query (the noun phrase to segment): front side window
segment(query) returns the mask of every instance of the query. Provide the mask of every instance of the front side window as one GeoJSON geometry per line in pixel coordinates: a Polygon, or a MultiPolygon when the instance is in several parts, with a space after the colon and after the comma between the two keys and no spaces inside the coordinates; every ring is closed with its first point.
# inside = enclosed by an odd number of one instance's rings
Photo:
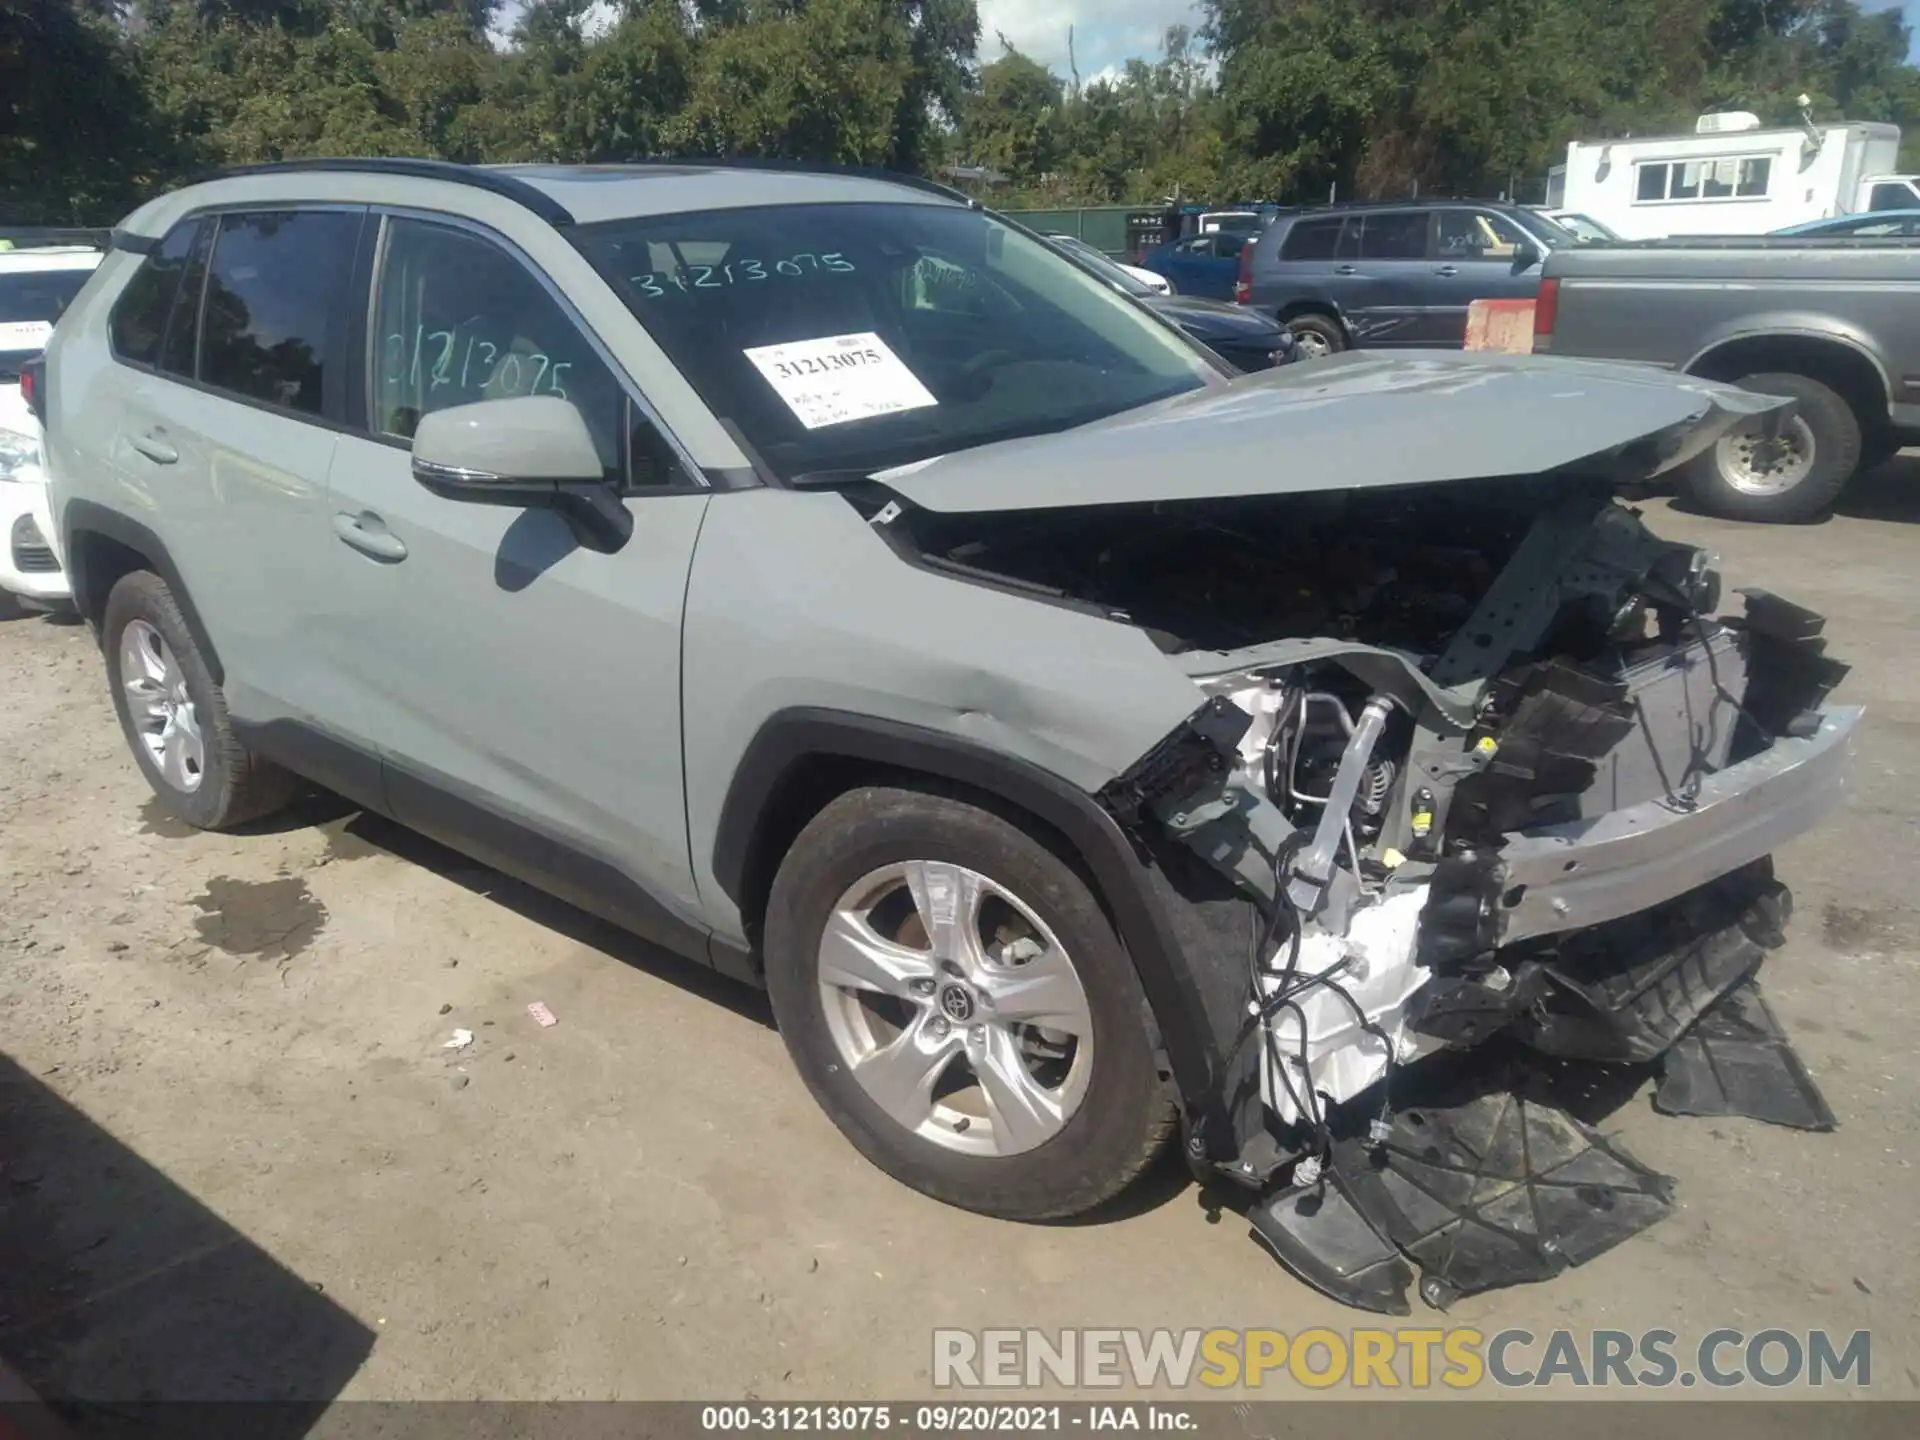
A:
{"type": "Polygon", "coordinates": [[[1899,210],[1920,207],[1920,199],[1911,188],[1902,184],[1880,183],[1873,186],[1869,208],[1874,211],[1899,210]]]}
{"type": "Polygon", "coordinates": [[[163,333],[202,222],[190,218],[173,227],[127,282],[110,313],[109,332],[112,351],[121,359],[144,365],[155,364],[160,351],[163,333]]]}
{"type": "MultiPolygon", "coordinates": [[[[554,396],[570,402],[584,417],[610,480],[618,481],[625,471],[629,406],[621,383],[569,314],[524,264],[493,241],[465,230],[403,218],[390,219],[379,268],[369,363],[373,430],[390,438],[411,439],[424,414],[475,402],[527,396],[554,396]]],[[[636,456],[635,483],[668,484],[669,460],[652,427],[642,426],[635,439],[647,452],[636,456]]]]}
{"type": "Polygon", "coordinates": [[[1437,212],[1438,255],[1451,259],[1469,259],[1510,260],[1526,237],[1509,221],[1494,213],[1463,210],[1437,212]]]}
{"type": "Polygon", "coordinates": [[[357,211],[288,211],[223,215],[209,263],[199,351],[199,380],[239,396],[315,416],[323,413],[329,365],[337,367],[342,353],[355,247],[363,215],[357,211]]]}
{"type": "Polygon", "coordinates": [[[1428,212],[1390,212],[1365,215],[1360,242],[1360,255],[1362,259],[1385,260],[1408,260],[1426,258],[1429,221],[1428,212]]]}
{"type": "Polygon", "coordinates": [[[783,479],[864,473],[1002,439],[1061,430],[1204,386],[1218,378],[1214,365],[1189,342],[1051,248],[980,211],[949,205],[882,203],[773,206],[639,217],[580,227],[576,240],[715,415],[734,426],[762,462],[783,479]]]}

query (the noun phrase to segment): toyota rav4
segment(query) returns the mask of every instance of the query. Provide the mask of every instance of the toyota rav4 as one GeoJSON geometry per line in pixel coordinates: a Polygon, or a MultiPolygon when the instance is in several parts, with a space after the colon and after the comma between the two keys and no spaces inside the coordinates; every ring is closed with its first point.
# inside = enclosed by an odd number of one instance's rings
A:
{"type": "MultiPolygon", "coordinates": [[[[1328,1192],[1349,1133],[1387,1149],[1427,1055],[1501,1047],[1610,1063],[1660,1058],[1753,972],[1787,912],[1767,855],[1836,802],[1857,712],[1826,704],[1844,668],[1824,654],[1818,617],[1758,590],[1725,603],[1711,556],[1655,537],[1615,495],[1784,403],[1688,377],[1548,357],[1376,352],[1243,376],[1037,237],[936,186],[901,178],[713,163],[477,169],[428,162],[332,160],[235,173],[161,196],[132,215],[52,340],[39,382],[55,509],[77,603],[99,632],[113,701],[138,766],[167,807],[198,827],[236,827],[284,804],[302,776],[768,992],[786,1043],[812,1094],[872,1162],[939,1200],[1011,1218],[1068,1217],[1115,1196],[1175,1137],[1198,1172],[1240,1181],[1269,1207],[1268,1244],[1316,1284],[1359,1292],[1359,1264],[1273,1198],[1328,1192]]],[[[1596,1182],[1586,1160],[1580,1205],[1616,1225],[1659,1188],[1596,1182]]],[[[1386,1238],[1457,1286],[1475,1281],[1406,1234],[1386,1238]]],[[[1580,1251],[1536,1233],[1544,1267],[1580,1251]]]]}

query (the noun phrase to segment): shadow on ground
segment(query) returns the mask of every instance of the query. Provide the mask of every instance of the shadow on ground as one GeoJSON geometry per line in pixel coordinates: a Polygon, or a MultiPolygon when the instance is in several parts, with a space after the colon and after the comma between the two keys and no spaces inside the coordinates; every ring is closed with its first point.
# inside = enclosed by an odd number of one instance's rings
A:
{"type": "Polygon", "coordinates": [[[1842,493],[1833,508],[1835,514],[1852,518],[1902,523],[1920,523],[1920,455],[1902,454],[1872,470],[1858,475],[1842,493]]]}
{"type": "MultiPolygon", "coordinates": [[[[4,1055],[0,1055],[0,1359],[52,1406],[79,1440],[95,1437],[244,1434],[274,1440],[302,1437],[369,1355],[373,1332],[4,1055]],[[239,1409],[178,1402],[260,1402],[239,1409]]],[[[0,1414],[0,1433],[8,1432],[10,1416],[0,1414]]]]}

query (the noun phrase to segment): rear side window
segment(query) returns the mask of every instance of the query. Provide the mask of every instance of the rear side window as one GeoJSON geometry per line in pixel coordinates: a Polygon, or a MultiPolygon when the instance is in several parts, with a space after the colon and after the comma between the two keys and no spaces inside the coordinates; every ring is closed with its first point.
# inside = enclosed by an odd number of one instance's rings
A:
{"type": "Polygon", "coordinates": [[[112,350],[120,359],[148,366],[156,362],[170,311],[180,287],[180,280],[202,224],[198,219],[189,219],[175,226],[128,281],[110,315],[109,328],[112,350]]]}
{"type": "Polygon", "coordinates": [[[307,414],[322,414],[331,365],[336,386],[344,380],[337,368],[343,354],[354,254],[363,215],[356,211],[290,211],[222,216],[210,261],[202,319],[199,380],[237,395],[307,414]]]}
{"type": "Polygon", "coordinates": [[[1338,218],[1298,221],[1289,230],[1281,248],[1280,259],[1314,261],[1334,258],[1343,221],[1338,218]]]}
{"type": "Polygon", "coordinates": [[[1427,247],[1428,214],[1424,212],[1392,212],[1381,214],[1369,214],[1364,217],[1360,249],[1361,258],[1384,260],[1425,259],[1427,247]]]}

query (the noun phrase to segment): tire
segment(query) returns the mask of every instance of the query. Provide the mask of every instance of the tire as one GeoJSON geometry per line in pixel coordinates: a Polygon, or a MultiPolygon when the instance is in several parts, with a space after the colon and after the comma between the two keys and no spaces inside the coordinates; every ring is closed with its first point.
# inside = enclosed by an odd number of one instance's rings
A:
{"type": "Polygon", "coordinates": [[[130,750],[154,792],[173,815],[199,829],[230,829],[282,808],[293,796],[297,780],[291,774],[251,754],[235,735],[222,692],[215,683],[167,584],[155,574],[138,570],[119,579],[109,595],[100,629],[115,709],[130,750]],[[144,737],[156,728],[180,742],[172,748],[161,738],[159,758],[144,737]],[[152,698],[137,715],[130,681],[152,698]],[[128,645],[142,646],[148,660],[140,661],[128,645]],[[169,778],[168,768],[177,768],[186,778],[169,778]],[[129,674],[129,665],[144,666],[141,672],[129,674]],[[170,718],[160,720],[160,709],[170,709],[170,718]]]}
{"type": "Polygon", "coordinates": [[[27,609],[13,593],[5,590],[0,590],[0,621],[19,619],[28,613],[27,609]]]}
{"type": "Polygon", "coordinates": [[[1335,317],[1317,312],[1307,312],[1281,321],[1293,333],[1300,346],[1300,359],[1309,360],[1339,353],[1349,348],[1348,338],[1342,325],[1335,317]]]}
{"type": "Polygon", "coordinates": [[[769,899],[764,948],[769,992],[782,1036],[807,1086],[831,1119],[866,1158],[900,1181],[946,1204],[1008,1219],[1042,1221],[1079,1215],[1120,1193],[1159,1156],[1176,1122],[1171,1087],[1158,1056],[1153,1020],[1129,959],[1091,890],[1061,858],[1025,830],[979,805],[945,795],[887,786],[850,791],[825,806],[796,839],[778,872],[769,899]],[[823,987],[822,951],[830,920],[841,935],[855,894],[885,895],[865,917],[865,935],[892,934],[891,955],[911,955],[888,975],[892,994],[823,987]],[[961,982],[933,966],[925,895],[965,896],[983,878],[989,890],[979,912],[998,932],[982,951],[968,954],[961,982]],[[899,1054],[906,1042],[961,1047],[913,1072],[938,1070],[941,1085],[930,1105],[924,1078],[891,1110],[876,1098],[880,1083],[856,1076],[854,1042],[899,1054]],[[1022,1044],[1056,1048],[1048,1036],[1012,1021],[1020,986],[1039,976],[1050,1002],[1062,1001],[1062,966],[1079,984],[1082,1010],[1057,1003],[1061,1056],[1041,1059],[1022,1044]],[[1029,1084],[1012,1093],[1044,1097],[1031,1112],[991,1100],[978,1075],[1005,1076],[1009,1063],[1024,1068],[1029,1084]],[[921,866],[920,897],[893,869],[921,866]],[[1000,964],[1020,946],[1040,952],[1022,964],[1000,964]],[[882,914],[904,918],[896,931],[881,923],[882,914]],[[955,989],[976,997],[963,1008],[951,995],[955,989]],[[938,987],[915,998],[909,984],[938,987]]]}
{"type": "Polygon", "coordinates": [[[1709,513],[1730,518],[1766,522],[1795,522],[1814,518],[1828,507],[1860,467],[1864,445],[1860,422],[1845,399],[1821,382],[1799,374],[1767,372],[1748,375],[1735,382],[1744,389],[1794,398],[1796,413],[1782,438],[1792,449],[1792,455],[1752,458],[1755,430],[1746,426],[1728,435],[1688,464],[1685,484],[1692,499],[1709,513]]]}

